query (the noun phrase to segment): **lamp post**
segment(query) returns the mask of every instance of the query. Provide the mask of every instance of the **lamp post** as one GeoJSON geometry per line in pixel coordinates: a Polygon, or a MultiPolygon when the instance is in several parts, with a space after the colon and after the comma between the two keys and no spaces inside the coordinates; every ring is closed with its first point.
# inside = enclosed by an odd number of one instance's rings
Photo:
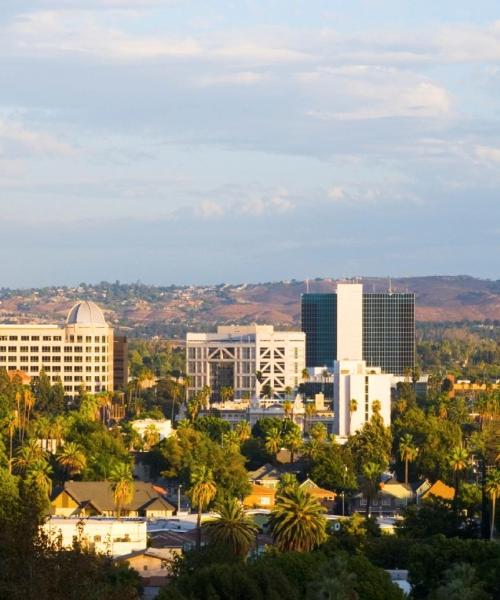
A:
{"type": "Polygon", "coordinates": [[[181,493],[182,484],[179,484],[177,492],[177,513],[178,515],[180,511],[181,493]]]}
{"type": "Polygon", "coordinates": [[[345,483],[346,479],[347,471],[348,470],[347,465],[344,465],[344,469],[343,480],[344,488],[342,491],[342,516],[345,516],[345,483]]]}

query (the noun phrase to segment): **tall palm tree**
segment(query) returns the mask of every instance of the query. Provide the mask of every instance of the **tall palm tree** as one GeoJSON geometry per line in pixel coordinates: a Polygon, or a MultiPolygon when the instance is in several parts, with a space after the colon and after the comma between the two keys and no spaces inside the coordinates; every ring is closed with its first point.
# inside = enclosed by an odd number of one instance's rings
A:
{"type": "Polygon", "coordinates": [[[365,514],[367,518],[370,516],[370,510],[372,501],[377,497],[379,491],[381,474],[381,468],[377,463],[369,462],[363,466],[362,473],[361,488],[362,492],[366,498],[366,510],[365,514]]]}
{"type": "Polygon", "coordinates": [[[308,552],[326,540],[326,519],[323,514],[326,509],[306,491],[298,487],[288,489],[278,496],[274,507],[270,515],[269,524],[277,548],[282,551],[289,551],[308,552]]]}
{"type": "Polygon", "coordinates": [[[215,497],[217,489],[213,476],[212,470],[203,464],[192,470],[191,477],[191,486],[188,492],[193,506],[197,508],[197,549],[199,550],[201,546],[201,514],[209,505],[215,497]]]}
{"type": "Polygon", "coordinates": [[[17,427],[18,421],[16,414],[13,412],[6,417],[5,422],[6,428],[9,438],[9,473],[12,473],[13,451],[13,440],[15,432],[17,427]]]}
{"type": "Polygon", "coordinates": [[[21,442],[23,442],[26,431],[29,425],[30,418],[30,414],[35,404],[36,400],[35,396],[29,388],[25,388],[22,395],[23,399],[24,411],[24,425],[22,434],[21,438],[21,442]]]}
{"type": "Polygon", "coordinates": [[[500,494],[500,469],[496,468],[489,473],[486,480],[485,491],[490,496],[491,500],[491,517],[490,536],[490,540],[494,540],[495,524],[495,516],[496,502],[500,494]]]}
{"type": "Polygon", "coordinates": [[[281,432],[278,427],[271,427],[268,431],[265,440],[265,448],[266,452],[274,457],[274,460],[276,460],[278,452],[279,452],[282,446],[282,441],[281,432]]]}
{"type": "Polygon", "coordinates": [[[28,468],[26,477],[27,481],[35,484],[42,492],[48,496],[50,496],[52,488],[52,482],[51,478],[52,472],[52,468],[48,462],[44,458],[39,458],[32,463],[28,468]]]}
{"type": "Polygon", "coordinates": [[[250,425],[248,421],[241,421],[235,425],[235,432],[236,432],[240,440],[240,442],[243,442],[247,440],[251,437],[251,429],[250,425]]]}
{"type": "Polygon", "coordinates": [[[469,455],[466,449],[459,446],[453,449],[449,459],[449,464],[454,474],[455,491],[454,498],[454,509],[457,510],[459,497],[460,493],[461,473],[463,471],[467,468],[469,460],[469,455]]]}
{"type": "Polygon", "coordinates": [[[401,438],[399,444],[399,451],[401,459],[405,464],[405,484],[408,484],[408,466],[409,462],[413,462],[417,456],[418,452],[418,448],[414,444],[413,436],[409,433],[405,433],[401,438]]]}
{"type": "Polygon", "coordinates": [[[119,518],[121,515],[121,511],[124,506],[131,503],[134,497],[135,488],[131,466],[127,463],[119,463],[111,470],[110,477],[112,482],[112,486],[117,515],[119,518]]]}
{"type": "Polygon", "coordinates": [[[235,498],[227,498],[217,505],[215,509],[218,513],[218,517],[212,520],[203,523],[202,528],[207,534],[211,542],[218,546],[221,546],[230,550],[234,555],[245,558],[255,540],[255,537],[258,529],[254,522],[246,515],[240,501],[235,498]]]}
{"type": "Polygon", "coordinates": [[[68,476],[80,473],[85,469],[87,463],[85,454],[79,445],[74,442],[67,442],[62,448],[57,458],[57,462],[64,468],[68,476]]]}
{"type": "Polygon", "coordinates": [[[160,440],[160,434],[158,429],[154,423],[150,423],[144,430],[144,440],[147,446],[151,448],[157,444],[160,440]]]}
{"type": "Polygon", "coordinates": [[[283,401],[283,407],[285,418],[290,418],[292,414],[293,408],[293,403],[288,400],[287,399],[284,403],[283,401]]]}
{"type": "Polygon", "coordinates": [[[299,429],[295,429],[287,433],[283,441],[285,446],[290,453],[290,460],[292,464],[294,461],[295,453],[301,449],[303,445],[303,439],[299,429]]]}
{"type": "Polygon", "coordinates": [[[231,430],[222,435],[222,443],[224,447],[232,451],[237,452],[240,447],[240,439],[236,431],[231,430]]]}
{"type": "Polygon", "coordinates": [[[26,473],[34,463],[40,460],[45,460],[45,453],[41,448],[37,440],[31,439],[18,449],[15,456],[12,461],[12,463],[18,473],[26,473]]]}

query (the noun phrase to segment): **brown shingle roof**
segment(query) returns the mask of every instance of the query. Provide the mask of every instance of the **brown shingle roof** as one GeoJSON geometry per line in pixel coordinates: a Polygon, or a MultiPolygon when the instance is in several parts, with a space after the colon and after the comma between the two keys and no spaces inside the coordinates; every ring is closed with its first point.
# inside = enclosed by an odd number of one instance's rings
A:
{"type": "MultiPolygon", "coordinates": [[[[98,511],[114,511],[116,507],[113,490],[113,483],[105,481],[91,481],[87,482],[79,481],[67,481],[64,486],[64,490],[80,505],[91,503],[98,511]]],[[[175,511],[174,507],[170,504],[157,492],[152,484],[144,482],[134,482],[134,497],[130,503],[122,507],[122,509],[132,511],[140,511],[150,507],[153,503],[156,510],[161,509],[175,511]]]]}

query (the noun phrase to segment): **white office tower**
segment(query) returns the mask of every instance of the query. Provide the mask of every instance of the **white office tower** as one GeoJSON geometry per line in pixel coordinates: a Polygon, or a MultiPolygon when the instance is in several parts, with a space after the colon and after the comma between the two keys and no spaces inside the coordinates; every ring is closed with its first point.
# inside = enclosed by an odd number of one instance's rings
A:
{"type": "Polygon", "coordinates": [[[359,360],[339,360],[334,363],[334,396],[335,434],[342,438],[349,436],[362,428],[365,423],[369,422],[374,413],[378,412],[387,427],[391,423],[391,383],[392,375],[382,373],[380,367],[367,367],[365,361],[359,360]]]}
{"type": "Polygon", "coordinates": [[[338,360],[362,360],[363,356],[363,288],[362,284],[355,284],[337,284],[337,351],[336,355],[338,360]]]}
{"type": "Polygon", "coordinates": [[[191,397],[205,386],[211,387],[211,401],[221,401],[223,388],[232,388],[236,399],[265,396],[265,391],[272,391],[270,395],[277,399],[284,399],[290,395],[290,390],[296,390],[302,379],[302,372],[305,367],[305,333],[298,331],[275,331],[271,325],[251,325],[249,326],[219,326],[216,333],[188,333],[186,338],[187,360],[187,372],[190,383],[187,396],[191,397]]]}

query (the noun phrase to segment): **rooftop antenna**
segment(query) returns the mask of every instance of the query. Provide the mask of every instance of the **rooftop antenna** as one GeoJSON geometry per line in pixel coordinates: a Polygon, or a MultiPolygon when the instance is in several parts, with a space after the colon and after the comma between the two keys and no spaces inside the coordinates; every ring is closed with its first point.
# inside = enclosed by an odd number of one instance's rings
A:
{"type": "Polygon", "coordinates": [[[391,278],[389,275],[389,282],[388,293],[391,294],[392,294],[392,285],[391,278]]]}
{"type": "Polygon", "coordinates": [[[306,293],[309,294],[309,279],[306,279],[306,293]]]}

